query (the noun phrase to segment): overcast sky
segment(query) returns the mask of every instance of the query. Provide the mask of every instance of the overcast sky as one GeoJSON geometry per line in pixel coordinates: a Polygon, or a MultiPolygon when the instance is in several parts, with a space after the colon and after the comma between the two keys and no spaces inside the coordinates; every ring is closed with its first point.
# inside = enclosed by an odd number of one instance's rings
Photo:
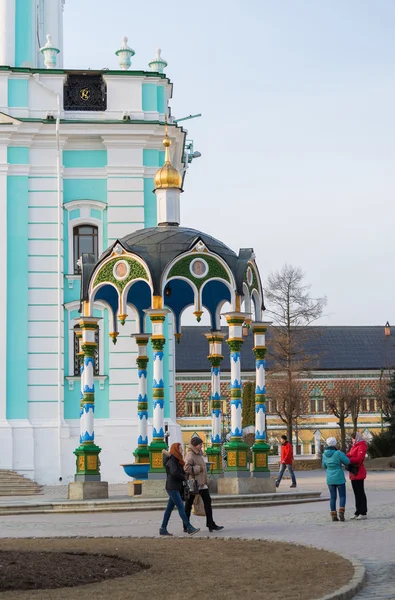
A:
{"type": "Polygon", "coordinates": [[[198,228],[220,239],[237,251],[241,247],[254,247],[262,278],[287,262],[303,269],[315,295],[327,295],[328,303],[322,324],[341,325],[384,324],[387,319],[395,324],[395,239],[393,227],[395,214],[395,140],[395,1],[389,0],[254,0],[144,1],[65,0],[65,68],[118,68],[115,53],[124,34],[136,53],[131,68],[147,69],[158,45],[169,65],[165,72],[174,84],[172,112],[177,118],[200,112],[203,117],[187,123],[189,136],[202,155],[189,169],[182,198],[182,225],[198,228]]]}

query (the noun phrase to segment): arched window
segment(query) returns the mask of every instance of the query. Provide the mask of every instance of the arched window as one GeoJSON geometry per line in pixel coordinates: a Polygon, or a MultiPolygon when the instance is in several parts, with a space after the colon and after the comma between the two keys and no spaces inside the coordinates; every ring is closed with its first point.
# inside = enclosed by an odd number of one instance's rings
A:
{"type": "Polygon", "coordinates": [[[82,254],[87,253],[94,254],[97,261],[98,257],[98,227],[90,224],[81,224],[73,227],[73,246],[74,268],[74,274],[79,274],[81,271],[77,263],[82,254]]]}
{"type": "MultiPolygon", "coordinates": [[[[74,376],[80,376],[80,357],[78,356],[79,350],[79,341],[74,330],[74,376]]],[[[96,350],[95,356],[94,371],[94,375],[97,376],[100,374],[100,369],[99,358],[100,354],[99,341],[99,327],[95,331],[95,341],[97,345],[96,350]]],[[[79,329],[79,325],[75,325],[73,329],[79,329]]]]}

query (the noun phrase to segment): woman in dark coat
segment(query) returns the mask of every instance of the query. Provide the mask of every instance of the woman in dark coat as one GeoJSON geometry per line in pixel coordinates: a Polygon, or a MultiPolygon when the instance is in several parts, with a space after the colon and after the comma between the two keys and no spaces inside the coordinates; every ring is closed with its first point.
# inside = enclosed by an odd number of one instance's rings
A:
{"type": "Polygon", "coordinates": [[[201,530],[192,526],[185,512],[183,500],[181,495],[183,491],[184,484],[186,477],[184,470],[184,461],[182,455],[182,446],[178,443],[173,443],[170,449],[170,454],[164,455],[164,463],[166,470],[167,477],[166,484],[166,490],[169,496],[167,507],[165,511],[161,527],[159,533],[164,536],[168,536],[172,535],[167,530],[167,526],[174,508],[176,506],[188,534],[193,535],[201,530]]]}

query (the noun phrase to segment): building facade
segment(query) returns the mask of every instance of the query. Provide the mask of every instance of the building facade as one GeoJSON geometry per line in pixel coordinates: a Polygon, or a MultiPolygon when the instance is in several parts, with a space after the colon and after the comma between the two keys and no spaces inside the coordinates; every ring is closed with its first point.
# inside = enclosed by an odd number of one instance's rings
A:
{"type": "MultiPolygon", "coordinates": [[[[358,429],[368,441],[385,427],[385,414],[388,409],[386,394],[389,378],[395,363],[395,337],[390,327],[320,327],[312,348],[312,354],[317,357],[316,367],[301,382],[303,414],[294,422],[294,452],[296,456],[313,458],[326,438],[332,436],[340,438],[340,430],[337,419],[329,407],[349,388],[358,391],[358,429]]],[[[182,346],[176,347],[176,382],[177,420],[181,427],[183,442],[187,443],[192,435],[199,434],[208,446],[211,428],[210,415],[210,375],[207,362],[203,332],[199,327],[185,327],[183,334],[182,346]]],[[[271,454],[277,455],[281,436],[286,432],[286,427],[276,412],[275,401],[271,397],[270,362],[269,358],[267,386],[267,440],[271,447],[271,454]]],[[[229,429],[229,410],[230,386],[229,357],[225,356],[222,366],[221,394],[223,405],[222,436],[225,441],[229,429]]],[[[250,332],[245,339],[241,355],[243,382],[256,380],[252,350],[253,340],[250,332]]],[[[349,439],[354,428],[351,413],[346,420],[346,435],[349,439]]],[[[270,355],[270,328],[267,336],[270,355]]]]}
{"type": "MultiPolygon", "coordinates": [[[[169,106],[173,88],[163,71],[166,64],[159,52],[146,71],[128,71],[133,53],[124,37],[118,51],[119,71],[63,70],[63,0],[0,0],[0,235],[0,279],[3,292],[0,297],[0,312],[3,329],[0,351],[0,467],[19,471],[43,484],[72,480],[75,470],[74,450],[79,440],[80,380],[77,335],[81,291],[80,258],[84,252],[98,256],[118,239],[136,230],[158,224],[153,177],[164,160],[163,141],[165,120],[168,116],[173,164],[183,173],[188,160],[185,156],[186,132],[174,122],[169,106]]],[[[105,303],[96,303],[93,315],[100,319],[96,339],[99,349],[94,364],[96,440],[104,448],[101,454],[102,478],[110,482],[125,479],[120,463],[131,462],[137,439],[138,369],[136,363],[138,348],[131,336],[135,331],[134,315],[128,311],[125,325],[115,341],[105,303]]],[[[166,427],[177,437],[174,385],[174,347],[171,314],[164,325],[169,340],[164,351],[164,372],[169,391],[164,410],[166,427]]]]}

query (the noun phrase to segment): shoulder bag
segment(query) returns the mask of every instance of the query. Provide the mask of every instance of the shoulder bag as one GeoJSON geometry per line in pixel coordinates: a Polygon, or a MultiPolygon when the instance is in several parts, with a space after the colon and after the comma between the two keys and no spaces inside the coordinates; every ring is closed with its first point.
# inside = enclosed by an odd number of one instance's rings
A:
{"type": "Polygon", "coordinates": [[[183,483],[183,487],[181,495],[182,496],[182,500],[185,502],[189,499],[190,495],[189,487],[188,485],[188,481],[186,480],[181,483],[183,483]]]}
{"type": "Polygon", "coordinates": [[[199,488],[198,483],[196,479],[194,474],[193,465],[191,465],[192,471],[192,477],[190,478],[188,478],[188,483],[189,493],[193,495],[195,495],[199,493],[199,488]]]}
{"type": "Polygon", "coordinates": [[[359,470],[359,468],[357,465],[353,464],[348,464],[350,465],[345,465],[345,469],[353,474],[353,475],[357,475],[359,470]]]}

